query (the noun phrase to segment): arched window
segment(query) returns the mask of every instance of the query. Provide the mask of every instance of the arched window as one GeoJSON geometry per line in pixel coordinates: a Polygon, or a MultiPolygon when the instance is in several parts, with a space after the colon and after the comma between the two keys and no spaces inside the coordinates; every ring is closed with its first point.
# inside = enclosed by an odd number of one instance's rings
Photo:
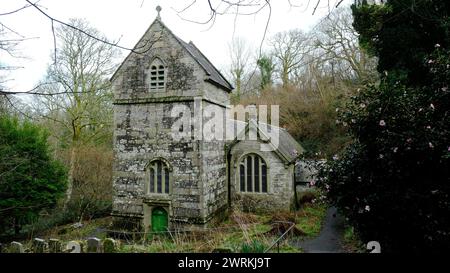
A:
{"type": "Polygon", "coordinates": [[[161,60],[159,58],[155,58],[151,64],[149,69],[149,73],[148,77],[149,81],[149,85],[150,91],[163,91],[165,88],[165,78],[166,74],[165,67],[161,60]]]}
{"type": "Polygon", "coordinates": [[[169,173],[170,171],[168,166],[162,160],[156,160],[151,162],[151,163],[148,167],[149,182],[148,193],[169,194],[170,188],[170,177],[169,173]]]}
{"type": "Polygon", "coordinates": [[[246,192],[267,193],[268,189],[267,182],[267,166],[263,159],[259,155],[255,154],[249,154],[242,159],[239,165],[239,187],[241,192],[246,192]]]}

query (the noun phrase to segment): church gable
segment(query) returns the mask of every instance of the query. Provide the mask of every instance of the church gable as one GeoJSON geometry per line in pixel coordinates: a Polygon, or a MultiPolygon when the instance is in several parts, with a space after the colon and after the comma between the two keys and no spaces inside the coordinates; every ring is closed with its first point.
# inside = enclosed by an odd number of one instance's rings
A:
{"type": "Polygon", "coordinates": [[[141,99],[150,97],[194,95],[201,89],[203,79],[206,75],[202,69],[182,46],[170,31],[159,19],[156,19],[135,47],[135,52],[131,52],[118,69],[112,78],[116,99],[141,99]]]}
{"type": "Polygon", "coordinates": [[[207,82],[228,92],[232,90],[232,86],[228,82],[203,54],[192,43],[186,43],[175,35],[157,18],[151,25],[143,36],[134,48],[134,52],[130,53],[119,67],[111,79],[115,92],[116,99],[143,99],[151,97],[184,96],[200,96],[207,82]]]}
{"type": "Polygon", "coordinates": [[[252,135],[258,139],[253,140],[260,148],[266,146],[263,150],[269,150],[274,152],[284,164],[292,164],[304,153],[304,149],[285,129],[272,125],[252,120],[245,122],[235,120],[231,120],[230,124],[240,124],[241,131],[236,132],[236,135],[233,140],[229,145],[229,150],[243,140],[248,142],[248,138],[252,135]]]}

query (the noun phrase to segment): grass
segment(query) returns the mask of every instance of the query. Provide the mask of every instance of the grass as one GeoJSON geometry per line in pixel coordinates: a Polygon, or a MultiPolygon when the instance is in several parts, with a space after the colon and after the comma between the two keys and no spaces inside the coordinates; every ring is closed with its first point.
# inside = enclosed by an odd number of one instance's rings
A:
{"type": "Polygon", "coordinates": [[[343,241],[343,246],[346,251],[346,252],[357,253],[364,253],[366,252],[363,244],[355,232],[353,227],[348,225],[347,224],[344,230],[343,241]]]}
{"type": "Polygon", "coordinates": [[[108,227],[112,220],[112,217],[106,217],[83,222],[81,227],[74,227],[73,224],[69,224],[57,227],[49,230],[38,235],[39,237],[44,239],[55,238],[59,239],[63,241],[78,240],[86,239],[88,237],[95,235],[95,237],[102,239],[106,238],[106,232],[97,232],[97,230],[108,227]]]}
{"type": "Polygon", "coordinates": [[[326,213],[328,207],[326,203],[322,202],[321,203],[309,204],[305,204],[296,214],[296,227],[306,233],[306,237],[315,237],[319,235],[321,229],[322,223],[326,213]]]}
{"type": "MultiPolygon", "coordinates": [[[[216,249],[226,250],[234,252],[260,252],[266,250],[279,237],[270,233],[272,226],[269,221],[285,217],[289,219],[295,219],[296,227],[305,232],[308,237],[317,235],[320,230],[322,220],[325,214],[326,204],[307,204],[300,210],[296,212],[280,212],[272,214],[262,214],[234,212],[223,222],[208,226],[207,228],[192,232],[165,234],[151,234],[138,240],[121,241],[118,252],[125,253],[150,253],[195,252],[211,252],[216,249]]],[[[77,228],[70,224],[56,227],[32,236],[47,239],[54,238],[60,240],[64,243],[74,240],[84,240],[93,235],[101,239],[106,238],[106,233],[101,228],[107,229],[112,220],[111,216],[83,222],[83,226],[77,228]]],[[[291,244],[293,237],[288,237],[280,242],[279,251],[283,253],[297,253],[302,251],[291,244]]],[[[276,244],[269,252],[278,252],[276,244]]],[[[24,242],[25,248],[29,248],[31,241],[24,242]]]]}
{"type": "MultiPolygon", "coordinates": [[[[175,234],[171,236],[161,235],[151,236],[151,240],[144,242],[129,244],[123,244],[119,252],[143,253],[180,252],[211,252],[216,249],[227,250],[234,252],[262,252],[268,248],[278,237],[267,233],[273,227],[268,223],[272,215],[263,215],[239,212],[223,222],[214,226],[210,226],[205,230],[193,232],[192,234],[175,234]]],[[[291,246],[289,240],[280,241],[280,252],[285,253],[297,253],[301,251],[298,248],[291,246]]],[[[269,252],[277,252],[276,246],[269,252]]]]}

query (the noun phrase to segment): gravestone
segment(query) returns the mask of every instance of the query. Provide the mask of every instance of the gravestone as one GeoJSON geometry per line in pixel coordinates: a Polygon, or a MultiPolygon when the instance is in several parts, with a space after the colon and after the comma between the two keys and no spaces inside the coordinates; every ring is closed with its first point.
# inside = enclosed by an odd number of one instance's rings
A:
{"type": "Polygon", "coordinates": [[[49,252],[52,253],[58,253],[62,252],[62,246],[61,242],[57,239],[50,239],[49,242],[49,252]]]}
{"type": "Polygon", "coordinates": [[[22,244],[18,242],[12,241],[10,247],[10,251],[8,252],[15,253],[24,253],[24,248],[22,244]]]}
{"type": "Polygon", "coordinates": [[[83,244],[79,242],[75,241],[69,241],[71,242],[67,243],[65,252],[72,253],[83,253],[83,244]]]}
{"type": "Polygon", "coordinates": [[[113,253],[117,252],[117,243],[114,239],[108,238],[104,240],[103,245],[103,249],[104,253],[113,253]]]}
{"type": "Polygon", "coordinates": [[[47,246],[47,242],[46,244],[45,240],[38,238],[34,238],[34,239],[32,243],[32,252],[35,253],[44,253],[46,249],[47,246]]]}
{"type": "Polygon", "coordinates": [[[95,237],[92,237],[87,239],[87,252],[90,253],[100,253],[101,251],[101,240],[95,237]]]}

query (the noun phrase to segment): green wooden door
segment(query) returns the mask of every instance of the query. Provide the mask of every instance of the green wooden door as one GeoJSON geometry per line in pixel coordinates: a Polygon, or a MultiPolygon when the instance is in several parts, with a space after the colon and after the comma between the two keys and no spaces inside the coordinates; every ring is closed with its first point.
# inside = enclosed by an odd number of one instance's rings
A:
{"type": "Polygon", "coordinates": [[[163,209],[163,208],[157,207],[159,208],[154,208],[152,211],[152,220],[151,218],[152,224],[152,231],[156,232],[167,231],[168,223],[168,216],[166,210],[163,209]]]}

